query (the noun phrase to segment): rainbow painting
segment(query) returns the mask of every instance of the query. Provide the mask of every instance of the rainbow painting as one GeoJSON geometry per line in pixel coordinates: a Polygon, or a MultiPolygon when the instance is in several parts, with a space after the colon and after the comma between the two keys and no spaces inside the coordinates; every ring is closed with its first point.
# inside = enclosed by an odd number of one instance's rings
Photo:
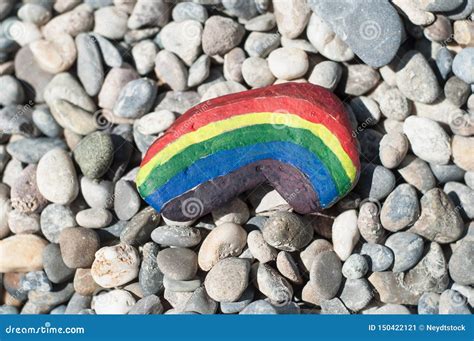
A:
{"type": "Polygon", "coordinates": [[[166,133],[155,141],[144,156],[136,180],[139,192],[146,202],[171,220],[184,221],[204,215],[239,195],[265,182],[269,182],[298,213],[305,214],[328,208],[350,191],[357,181],[360,170],[358,144],[352,133],[350,122],[344,106],[336,96],[327,90],[315,85],[299,83],[286,83],[215,98],[199,104],[180,116],[166,133]],[[191,211],[184,204],[192,202],[195,208],[191,211]]]}

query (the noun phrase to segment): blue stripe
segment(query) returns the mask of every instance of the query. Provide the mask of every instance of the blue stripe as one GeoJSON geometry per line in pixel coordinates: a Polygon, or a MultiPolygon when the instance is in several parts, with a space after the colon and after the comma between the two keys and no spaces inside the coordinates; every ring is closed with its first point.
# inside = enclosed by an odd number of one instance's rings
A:
{"type": "Polygon", "coordinates": [[[144,200],[159,211],[164,204],[203,183],[213,179],[227,174],[249,164],[260,160],[273,159],[289,164],[298,169],[310,179],[313,188],[317,194],[322,208],[327,207],[338,197],[338,193],[336,185],[328,170],[315,154],[300,146],[291,142],[278,141],[274,142],[261,143],[239,148],[221,151],[200,159],[181,172],[176,175],[165,184],[144,199],[144,200]]]}

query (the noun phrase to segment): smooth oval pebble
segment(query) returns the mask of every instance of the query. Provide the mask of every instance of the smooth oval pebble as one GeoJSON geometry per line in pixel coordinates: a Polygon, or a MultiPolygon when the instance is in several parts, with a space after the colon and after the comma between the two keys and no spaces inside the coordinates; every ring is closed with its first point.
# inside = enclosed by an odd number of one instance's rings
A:
{"type": "Polygon", "coordinates": [[[120,180],[115,185],[115,189],[113,199],[113,204],[114,210],[120,220],[128,220],[135,216],[135,214],[139,211],[141,203],[140,198],[134,186],[128,181],[120,180]]]}
{"type": "Polygon", "coordinates": [[[61,149],[53,149],[44,155],[39,161],[37,169],[37,182],[39,190],[43,196],[51,202],[63,205],[71,203],[77,196],[79,192],[79,185],[74,165],[68,153],[61,149]]]}
{"type": "Polygon", "coordinates": [[[278,252],[276,249],[266,243],[261,232],[257,230],[249,232],[247,239],[247,244],[250,251],[253,257],[263,264],[272,261],[276,259],[278,252]]]}
{"type": "Polygon", "coordinates": [[[198,267],[197,260],[197,256],[195,252],[186,248],[169,248],[159,252],[157,258],[157,264],[163,274],[168,277],[174,280],[192,280],[196,274],[198,267]]]}
{"type": "Polygon", "coordinates": [[[77,213],[76,218],[78,225],[83,227],[96,229],[108,226],[112,221],[113,217],[111,213],[107,210],[102,208],[91,208],[89,209],[83,210],[77,213]]]}
{"type": "Polygon", "coordinates": [[[387,197],[382,207],[380,214],[380,220],[384,228],[392,232],[396,232],[414,223],[420,214],[419,204],[416,189],[412,186],[408,184],[401,184],[395,188],[393,192],[387,197]]]}
{"type": "Polygon", "coordinates": [[[87,268],[91,266],[94,260],[96,251],[99,249],[100,245],[99,235],[93,230],[80,227],[67,227],[60,232],[59,239],[59,243],[64,263],[70,268],[87,268]]]}
{"type": "Polygon", "coordinates": [[[40,218],[41,230],[46,239],[53,243],[58,243],[60,233],[63,229],[68,227],[72,227],[76,225],[75,217],[72,211],[69,207],[58,204],[50,204],[44,208],[41,214],[40,218]]]}
{"type": "Polygon", "coordinates": [[[364,243],[361,249],[360,254],[366,257],[367,259],[370,271],[377,272],[385,271],[392,265],[394,260],[394,256],[392,250],[385,246],[380,244],[372,243],[364,243]]]}
{"type": "Polygon", "coordinates": [[[340,214],[340,215],[336,217],[332,226],[332,238],[333,242],[334,250],[341,260],[345,261],[351,254],[360,237],[360,233],[357,227],[357,214],[355,210],[350,210],[340,214]]]}
{"type": "Polygon", "coordinates": [[[114,147],[110,135],[102,132],[95,132],[88,135],[82,139],[73,151],[74,158],[84,175],[92,179],[100,178],[109,168],[112,163],[114,155],[114,147]]]}
{"type": "Polygon", "coordinates": [[[127,314],[132,308],[136,301],[133,297],[132,294],[125,290],[121,289],[115,289],[108,292],[101,293],[93,297],[92,300],[91,306],[94,310],[96,314],[127,314]]]}
{"type": "Polygon", "coordinates": [[[92,264],[91,273],[93,280],[102,287],[107,288],[117,287],[127,283],[136,278],[138,275],[140,260],[139,254],[135,248],[129,245],[123,244],[118,244],[118,245],[107,247],[103,247],[95,253],[95,258],[92,264]]]}
{"type": "Polygon", "coordinates": [[[309,65],[307,54],[302,50],[295,48],[287,47],[283,47],[271,52],[268,58],[268,65],[272,73],[279,79],[289,80],[296,79],[303,76],[307,72],[309,65]]]}
{"type": "Polygon", "coordinates": [[[342,278],[342,265],[340,260],[334,251],[325,251],[318,254],[313,261],[310,272],[310,280],[309,282],[316,293],[316,295],[322,299],[332,299],[337,293],[341,284],[342,278]]]}
{"type": "Polygon", "coordinates": [[[397,232],[387,238],[385,245],[393,251],[394,259],[393,272],[402,272],[408,270],[418,263],[421,258],[424,248],[424,243],[422,238],[414,233],[406,232],[397,232]]]}
{"type": "Polygon", "coordinates": [[[146,78],[141,78],[136,80],[132,80],[123,87],[118,97],[113,110],[114,114],[120,117],[129,118],[138,118],[149,112],[155,100],[157,92],[157,87],[155,82],[146,78]]]}
{"type": "Polygon", "coordinates": [[[142,134],[147,135],[157,134],[162,132],[168,129],[172,124],[175,120],[175,115],[171,111],[167,110],[161,110],[159,111],[150,113],[145,115],[139,119],[137,128],[142,134]]]}
{"type": "Polygon", "coordinates": [[[366,258],[359,254],[352,254],[344,263],[342,267],[342,273],[346,278],[351,279],[355,279],[362,278],[368,272],[369,268],[366,258]]]}
{"type": "Polygon", "coordinates": [[[298,215],[287,212],[277,212],[266,221],[262,232],[264,240],[270,245],[277,249],[290,252],[302,249],[304,247],[310,242],[313,236],[313,229],[309,224],[305,224],[303,220],[298,215]]]}
{"type": "Polygon", "coordinates": [[[234,302],[239,299],[247,287],[249,279],[250,263],[246,260],[232,257],[221,260],[215,265],[213,267],[206,276],[204,284],[207,292],[212,299],[219,302],[234,302]]]}
{"type": "Polygon", "coordinates": [[[247,234],[241,226],[233,223],[225,223],[218,226],[212,230],[204,240],[198,254],[198,263],[200,268],[205,271],[209,271],[218,261],[227,257],[240,255],[246,244],[247,234]]]}
{"type": "Polygon", "coordinates": [[[283,306],[291,302],[293,295],[293,289],[290,283],[282,276],[277,271],[267,264],[259,264],[256,277],[258,288],[264,295],[268,297],[273,304],[283,306]]]}
{"type": "Polygon", "coordinates": [[[201,239],[201,233],[199,229],[191,227],[181,226],[173,226],[163,225],[165,226],[160,226],[153,230],[151,234],[152,240],[158,244],[165,246],[182,247],[191,247],[195,246],[200,243],[201,239]]]}

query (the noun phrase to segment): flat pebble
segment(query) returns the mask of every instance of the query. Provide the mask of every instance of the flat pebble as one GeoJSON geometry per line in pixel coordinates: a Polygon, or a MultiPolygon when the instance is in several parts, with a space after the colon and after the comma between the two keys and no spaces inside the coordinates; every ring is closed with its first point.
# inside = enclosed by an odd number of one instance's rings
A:
{"type": "Polygon", "coordinates": [[[407,156],[402,162],[398,169],[399,173],[405,181],[413,186],[423,193],[435,187],[436,183],[436,180],[432,172],[430,167],[427,163],[422,160],[411,155],[407,155],[407,156]]]}
{"type": "Polygon", "coordinates": [[[89,34],[81,33],[75,39],[77,50],[77,74],[87,94],[91,96],[96,96],[99,92],[102,86],[104,79],[104,71],[102,63],[100,51],[98,47],[95,43],[95,38],[89,34]]]}
{"type": "Polygon", "coordinates": [[[384,271],[390,268],[394,260],[394,256],[392,250],[385,246],[380,244],[370,243],[364,243],[361,249],[360,254],[366,257],[369,267],[370,271],[375,272],[379,272],[384,271]]]}
{"type": "Polygon", "coordinates": [[[161,30],[160,35],[161,43],[165,49],[175,54],[189,66],[197,59],[201,51],[201,43],[203,28],[200,22],[193,20],[187,20],[179,22],[170,22],[161,30]]]}
{"type": "Polygon", "coordinates": [[[289,80],[296,79],[303,76],[307,71],[309,66],[307,54],[302,50],[295,48],[283,47],[271,52],[268,58],[268,65],[272,73],[279,79],[289,80]]]}
{"type": "Polygon", "coordinates": [[[430,167],[433,173],[433,174],[440,183],[445,183],[453,181],[462,181],[466,173],[466,172],[457,166],[453,164],[444,165],[440,165],[430,164],[430,167]]]}
{"type": "Polygon", "coordinates": [[[139,210],[141,202],[138,194],[133,184],[128,181],[120,180],[115,185],[113,197],[113,204],[114,210],[117,216],[121,220],[128,220],[132,218],[139,210]]]}
{"type": "Polygon", "coordinates": [[[388,118],[400,121],[405,120],[412,112],[413,107],[412,102],[403,95],[401,91],[397,88],[390,88],[382,93],[379,101],[380,109],[383,115],[388,118]]]}
{"type": "Polygon", "coordinates": [[[107,247],[103,247],[97,251],[91,269],[91,275],[96,283],[105,288],[113,288],[127,283],[136,278],[138,275],[140,259],[137,250],[132,246],[124,244],[118,244],[118,245],[107,247]]]}
{"type": "Polygon", "coordinates": [[[100,209],[107,208],[111,208],[114,202],[113,184],[111,181],[103,180],[93,180],[86,177],[82,177],[80,182],[81,184],[81,192],[87,204],[92,208],[96,208],[100,209]]]}
{"type": "Polygon", "coordinates": [[[39,161],[37,171],[38,187],[40,192],[45,198],[54,203],[64,205],[71,203],[77,196],[79,192],[79,184],[74,165],[68,153],[61,149],[53,149],[44,155],[39,161]]]}
{"type": "Polygon", "coordinates": [[[240,43],[245,33],[245,30],[243,26],[235,22],[231,19],[216,15],[209,18],[205,23],[202,35],[202,48],[205,53],[210,56],[217,55],[224,55],[240,43]]]}
{"type": "Polygon", "coordinates": [[[351,254],[360,237],[359,229],[357,227],[357,212],[354,210],[349,210],[342,213],[336,217],[332,226],[332,239],[335,253],[338,255],[341,260],[345,261],[351,254]]]}
{"type": "Polygon", "coordinates": [[[404,134],[398,133],[390,133],[385,135],[380,142],[380,159],[383,166],[390,169],[397,167],[405,157],[407,153],[409,146],[408,140],[404,134]]]}
{"type": "Polygon", "coordinates": [[[56,148],[66,149],[65,143],[61,140],[56,138],[38,137],[40,138],[24,138],[11,142],[7,146],[7,150],[10,155],[21,162],[30,164],[33,163],[38,163],[41,158],[48,152],[56,148]]]}
{"type": "Polygon", "coordinates": [[[299,250],[306,246],[311,240],[313,235],[313,231],[312,227],[304,222],[300,217],[295,214],[287,212],[277,212],[266,221],[262,233],[265,241],[274,248],[285,251],[294,251],[299,250]]]}
{"type": "Polygon", "coordinates": [[[163,274],[168,277],[175,280],[192,280],[196,274],[198,266],[197,261],[197,254],[192,250],[185,248],[169,248],[159,252],[157,258],[157,264],[163,274]]]}
{"type": "Polygon", "coordinates": [[[463,222],[460,214],[451,200],[444,191],[438,188],[435,188],[425,193],[420,201],[421,205],[421,215],[410,230],[432,241],[440,243],[449,243],[458,240],[464,232],[463,222]]]}
{"type": "Polygon", "coordinates": [[[357,220],[357,226],[359,230],[361,236],[367,241],[371,243],[376,243],[381,241],[385,233],[381,223],[379,215],[380,208],[376,202],[370,201],[366,201],[360,205],[359,212],[357,220]]]}
{"type": "Polygon", "coordinates": [[[100,248],[100,242],[97,233],[93,230],[80,227],[67,227],[60,232],[59,239],[59,243],[63,260],[66,265],[70,268],[87,268],[91,266],[95,257],[95,252],[100,248]]]}
{"type": "Polygon", "coordinates": [[[203,284],[199,278],[196,279],[183,281],[179,280],[175,280],[165,276],[163,278],[163,286],[168,290],[176,292],[193,292],[203,284]]]}
{"type": "Polygon", "coordinates": [[[456,209],[459,209],[461,216],[466,219],[474,219],[474,190],[465,185],[458,182],[447,182],[442,190],[448,195],[456,206],[456,209]]]}
{"type": "Polygon", "coordinates": [[[291,301],[293,294],[293,290],[291,284],[282,276],[274,269],[270,266],[266,264],[259,264],[256,277],[258,288],[264,295],[268,297],[271,303],[282,306],[287,304],[291,301]]]}
{"type": "Polygon", "coordinates": [[[199,229],[191,227],[179,226],[169,226],[166,225],[157,227],[152,233],[151,236],[152,240],[158,244],[165,246],[182,247],[191,247],[195,246],[200,243],[201,239],[201,234],[199,229]]]}
{"type": "Polygon", "coordinates": [[[166,50],[161,50],[157,55],[155,61],[155,72],[159,79],[166,83],[175,91],[184,91],[187,87],[188,72],[183,62],[174,54],[166,50]]]}
{"type": "Polygon", "coordinates": [[[289,0],[287,1],[276,1],[274,4],[274,13],[279,32],[284,36],[290,38],[296,38],[303,32],[309,20],[311,12],[308,4],[297,0],[289,0]]]}
{"type": "Polygon", "coordinates": [[[157,87],[154,81],[146,78],[139,78],[141,79],[133,80],[126,84],[121,91],[118,97],[113,110],[114,114],[120,117],[129,118],[138,118],[149,112],[155,100],[157,92],[157,87]]]}
{"type": "Polygon", "coordinates": [[[208,16],[207,10],[203,5],[196,3],[188,2],[183,3],[179,3],[173,8],[172,12],[172,16],[173,20],[177,22],[181,22],[187,20],[195,20],[203,23],[207,20],[208,16]]]}
{"type": "Polygon", "coordinates": [[[208,271],[220,260],[232,256],[239,256],[246,244],[247,234],[239,225],[232,223],[224,223],[213,229],[204,240],[198,254],[198,260],[199,266],[203,271],[208,271]]]}
{"type": "Polygon", "coordinates": [[[316,256],[322,252],[327,251],[333,251],[333,245],[328,241],[324,239],[316,239],[308,245],[300,254],[300,257],[306,271],[309,272],[311,269],[313,261],[316,256]]]}
{"type": "Polygon", "coordinates": [[[108,6],[99,8],[98,10],[94,12],[94,32],[99,34],[107,38],[117,40],[123,38],[127,30],[127,23],[128,17],[127,13],[116,6],[108,6]]]}
{"type": "Polygon", "coordinates": [[[189,69],[188,81],[187,82],[188,87],[193,87],[198,85],[204,82],[208,78],[210,74],[210,70],[211,62],[210,57],[206,55],[202,55],[196,59],[189,69]]]}
{"type": "MultiPolygon", "coordinates": [[[[127,68],[112,68],[107,74],[104,80],[104,82],[98,96],[98,103],[101,108],[112,110],[123,88],[131,81],[139,78],[139,74],[135,70],[127,68]]],[[[152,67],[154,67],[154,59],[153,61],[152,67]]]]}
{"type": "Polygon", "coordinates": [[[380,218],[382,224],[385,229],[394,232],[401,230],[414,223],[420,214],[420,209],[416,189],[412,186],[408,184],[401,184],[395,188],[393,192],[387,197],[382,207],[380,218]]]}
{"type": "Polygon", "coordinates": [[[120,240],[124,243],[136,246],[143,244],[150,240],[151,232],[156,228],[159,223],[161,218],[160,214],[155,211],[152,207],[146,207],[138,213],[128,222],[123,230],[120,235],[120,240]]]}
{"type": "Polygon", "coordinates": [[[247,53],[250,57],[257,57],[266,58],[270,53],[278,48],[280,44],[280,35],[272,33],[256,32],[251,32],[245,41],[244,48],[247,53]]]}
{"type": "Polygon", "coordinates": [[[231,257],[219,261],[209,272],[206,276],[205,283],[206,290],[210,297],[216,301],[221,302],[232,302],[236,301],[240,298],[247,287],[249,279],[250,264],[247,260],[231,257]]]}
{"type": "Polygon", "coordinates": [[[423,239],[419,236],[413,233],[407,232],[397,232],[387,238],[385,245],[393,251],[394,255],[394,259],[393,272],[402,272],[407,270],[413,267],[421,258],[423,251],[424,246],[423,239]]]}
{"type": "Polygon", "coordinates": [[[77,225],[88,228],[100,228],[108,226],[111,222],[113,218],[111,212],[103,208],[92,208],[84,210],[77,213],[76,217],[77,225]]]}
{"type": "Polygon", "coordinates": [[[251,57],[246,59],[242,65],[242,75],[246,83],[251,87],[257,88],[267,86],[272,84],[276,80],[270,69],[267,60],[259,57],[251,57]]]}
{"type": "Polygon", "coordinates": [[[276,259],[276,265],[279,272],[292,283],[302,284],[303,280],[297,264],[291,253],[284,251],[280,251],[276,259]]]}
{"type": "Polygon", "coordinates": [[[15,77],[9,75],[0,76],[0,83],[3,89],[2,93],[0,95],[0,103],[2,106],[6,106],[14,104],[21,104],[25,98],[25,94],[21,84],[15,77]]]}
{"type": "Polygon", "coordinates": [[[231,314],[238,313],[245,309],[253,301],[255,292],[252,286],[248,286],[241,296],[237,301],[233,302],[221,302],[220,305],[220,310],[225,314],[231,314]]]}
{"type": "Polygon", "coordinates": [[[131,14],[128,21],[128,28],[133,29],[138,29],[145,26],[157,26],[162,27],[169,21],[170,15],[170,3],[163,1],[158,1],[150,2],[146,0],[138,0],[135,5],[131,14]]]}
{"type": "Polygon", "coordinates": [[[128,315],[151,315],[162,314],[164,309],[159,297],[155,295],[151,295],[144,297],[137,301],[133,307],[129,310],[128,315]]]}
{"type": "Polygon", "coordinates": [[[75,291],[79,294],[85,296],[91,296],[97,292],[102,288],[93,280],[90,269],[82,269],[80,268],[75,270],[73,282],[75,291]]]}
{"type": "Polygon", "coordinates": [[[465,137],[457,135],[454,135],[452,142],[452,154],[454,163],[462,169],[470,172],[474,171],[474,159],[473,154],[469,152],[474,146],[474,137],[465,137]]]}
{"type": "Polygon", "coordinates": [[[92,179],[100,178],[109,168],[113,160],[114,148],[110,135],[102,132],[95,132],[83,138],[73,151],[74,158],[84,175],[92,179]]]}
{"type": "Polygon", "coordinates": [[[341,284],[342,278],[342,264],[336,253],[332,251],[326,251],[318,254],[314,259],[311,267],[310,276],[310,280],[309,282],[319,297],[323,299],[332,299],[337,293],[341,284]]]}
{"type": "Polygon", "coordinates": [[[40,231],[40,219],[39,214],[35,213],[24,213],[20,211],[14,210],[9,212],[8,219],[8,224],[11,231],[15,234],[31,234],[36,233],[40,231]]]}

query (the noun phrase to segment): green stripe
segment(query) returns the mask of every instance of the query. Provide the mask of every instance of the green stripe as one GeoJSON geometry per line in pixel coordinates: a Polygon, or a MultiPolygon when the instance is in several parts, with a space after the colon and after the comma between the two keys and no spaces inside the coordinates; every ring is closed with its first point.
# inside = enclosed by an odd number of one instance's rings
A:
{"type": "Polygon", "coordinates": [[[334,153],[325,145],[321,139],[313,134],[309,130],[298,128],[293,128],[283,125],[262,124],[260,125],[253,125],[233,130],[212,138],[188,147],[165,163],[154,168],[139,188],[140,193],[145,197],[148,196],[174,176],[185,169],[199,159],[215,153],[222,150],[229,150],[258,143],[263,143],[277,141],[283,141],[295,143],[307,149],[317,156],[329,171],[335,182],[338,190],[340,194],[345,193],[351,186],[351,182],[344,170],[341,163],[334,153]]]}

